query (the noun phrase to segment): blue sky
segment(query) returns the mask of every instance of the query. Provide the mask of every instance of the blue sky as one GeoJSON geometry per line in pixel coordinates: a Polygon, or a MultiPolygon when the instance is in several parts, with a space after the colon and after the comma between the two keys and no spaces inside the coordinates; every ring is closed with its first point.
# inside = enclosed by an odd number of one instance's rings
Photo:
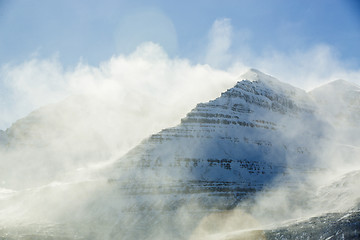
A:
{"type": "Polygon", "coordinates": [[[104,96],[108,96],[110,91],[117,96],[121,95],[146,96],[147,101],[136,100],[139,105],[150,101],[164,101],[158,96],[166,95],[168,102],[176,105],[184,115],[197,102],[206,101],[216,96],[227,87],[234,85],[238,76],[249,68],[255,68],[303,89],[309,90],[329,81],[341,78],[360,84],[360,2],[356,0],[232,0],[218,1],[214,0],[180,1],[158,0],[152,1],[106,0],[100,1],[86,0],[0,0],[0,129],[5,129],[15,121],[37,108],[75,94],[92,94],[100,89],[104,96]],[[178,92],[168,95],[169,88],[178,92]],[[183,95],[188,95],[186,102],[183,95]]]}
{"type": "Polygon", "coordinates": [[[184,1],[129,1],[125,0],[115,1],[80,1],[66,0],[58,1],[38,0],[34,1],[0,0],[0,64],[17,63],[33,57],[47,58],[56,54],[64,65],[69,66],[75,65],[80,59],[94,66],[116,54],[130,53],[143,41],[152,41],[161,44],[170,56],[184,57],[196,62],[203,51],[209,29],[217,18],[230,18],[234,34],[231,50],[237,53],[245,45],[256,55],[261,55],[274,50],[284,52],[303,50],[320,43],[333,47],[341,59],[348,61],[355,67],[360,67],[360,6],[357,1],[343,0],[292,1],[282,0],[265,1],[255,0],[235,0],[218,1],[212,0],[184,1]]]}

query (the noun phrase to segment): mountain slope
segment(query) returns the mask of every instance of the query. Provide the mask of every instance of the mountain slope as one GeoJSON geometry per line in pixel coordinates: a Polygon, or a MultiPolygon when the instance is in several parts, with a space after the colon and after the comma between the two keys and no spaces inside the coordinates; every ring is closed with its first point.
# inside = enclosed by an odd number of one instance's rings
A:
{"type": "Polygon", "coordinates": [[[325,117],[327,117],[329,121],[338,127],[344,127],[345,124],[348,127],[357,127],[360,119],[360,86],[351,83],[344,80],[336,80],[312,90],[309,94],[315,99],[320,108],[321,114],[325,117]]]}

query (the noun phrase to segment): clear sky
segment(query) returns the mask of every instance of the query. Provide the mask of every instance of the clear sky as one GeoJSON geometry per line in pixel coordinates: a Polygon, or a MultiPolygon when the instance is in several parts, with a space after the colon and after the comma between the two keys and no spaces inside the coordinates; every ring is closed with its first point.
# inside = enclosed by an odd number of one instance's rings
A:
{"type": "MultiPolygon", "coordinates": [[[[239,73],[246,67],[253,67],[307,90],[326,81],[343,78],[360,84],[360,0],[192,0],[173,1],[167,0],[142,1],[130,0],[0,0],[0,112],[1,116],[0,129],[8,126],[11,122],[37,107],[59,99],[71,93],[68,82],[87,68],[93,67],[107,79],[109,74],[100,65],[105,63],[111,65],[111,59],[118,56],[129,56],[144,42],[151,42],[159,45],[161,50],[156,51],[152,48],[158,55],[165,54],[169,68],[175,64],[176,59],[186,60],[192,66],[208,64],[212,68],[228,72],[239,73]],[[79,72],[79,62],[83,68],[79,72]]],[[[87,76],[95,77],[88,72],[87,76]]]]}

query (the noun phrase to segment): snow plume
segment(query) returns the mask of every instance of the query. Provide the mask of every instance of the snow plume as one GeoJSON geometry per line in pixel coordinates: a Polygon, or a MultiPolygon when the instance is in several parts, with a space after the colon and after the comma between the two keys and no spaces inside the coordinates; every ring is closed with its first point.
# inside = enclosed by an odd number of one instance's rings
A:
{"type": "MultiPolygon", "coordinates": [[[[216,96],[218,92],[232,85],[235,77],[229,73],[211,68],[206,65],[192,65],[185,59],[169,59],[167,55],[159,45],[152,43],[144,43],[138,47],[136,51],[129,55],[114,56],[109,61],[101,63],[97,68],[81,62],[73,69],[64,69],[56,57],[48,60],[32,59],[20,65],[6,65],[1,70],[1,82],[7,91],[0,98],[6,108],[2,108],[3,114],[9,118],[1,120],[1,128],[8,127],[10,123],[28,113],[34,109],[49,103],[60,101],[66,96],[91,94],[103,98],[128,104],[128,107],[147,109],[143,104],[157,104],[157,108],[176,103],[182,106],[172,106],[176,109],[180,108],[183,114],[199,101],[204,101],[216,96]],[[191,100],[186,101],[182,100],[183,94],[188,95],[191,100]],[[198,91],[205,88],[207,91],[198,91]]],[[[172,119],[178,119],[180,114],[176,114],[172,119]]]]}
{"type": "Polygon", "coordinates": [[[45,175],[45,179],[54,177],[58,174],[63,174],[61,168],[72,169],[83,168],[86,164],[99,162],[120,156],[151,134],[179,123],[180,119],[198,103],[216,97],[219,93],[233,84],[235,76],[229,73],[211,68],[207,65],[192,65],[185,59],[169,59],[160,46],[152,43],[146,43],[138,47],[136,51],[127,56],[117,56],[95,67],[80,62],[75,69],[64,69],[56,59],[46,60],[34,59],[17,66],[5,66],[1,72],[1,79],[8,90],[6,95],[2,95],[2,100],[7,107],[2,109],[2,127],[36,108],[51,103],[53,105],[43,107],[33,112],[27,117],[16,122],[7,131],[10,149],[5,152],[7,161],[1,161],[4,186],[6,188],[6,182],[17,182],[31,187],[32,173],[36,173],[33,180],[45,175]],[[5,171],[14,164],[25,171],[18,172],[27,177],[28,181],[15,177],[16,173],[5,171]],[[29,158],[33,159],[33,167],[26,164],[29,158]],[[7,180],[5,176],[14,176],[11,181],[7,180]],[[21,151],[10,151],[11,148],[21,149],[21,151]],[[49,164],[52,158],[54,165],[49,164]]]}

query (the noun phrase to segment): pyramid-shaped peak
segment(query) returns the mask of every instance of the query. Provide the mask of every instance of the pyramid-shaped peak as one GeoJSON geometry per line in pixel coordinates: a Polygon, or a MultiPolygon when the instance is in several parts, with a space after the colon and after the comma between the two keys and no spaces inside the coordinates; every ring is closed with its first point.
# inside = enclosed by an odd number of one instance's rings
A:
{"type": "Polygon", "coordinates": [[[258,70],[253,68],[251,68],[245,73],[240,76],[240,80],[258,81],[265,81],[263,82],[272,81],[278,81],[277,79],[258,70]]]}
{"type": "Polygon", "coordinates": [[[297,95],[305,97],[306,93],[304,90],[295,87],[287,83],[279,81],[279,80],[256,69],[251,68],[245,73],[240,76],[237,84],[238,86],[244,84],[241,82],[245,81],[249,81],[253,83],[252,84],[258,88],[270,89],[278,93],[284,94],[287,95],[297,95]]]}

